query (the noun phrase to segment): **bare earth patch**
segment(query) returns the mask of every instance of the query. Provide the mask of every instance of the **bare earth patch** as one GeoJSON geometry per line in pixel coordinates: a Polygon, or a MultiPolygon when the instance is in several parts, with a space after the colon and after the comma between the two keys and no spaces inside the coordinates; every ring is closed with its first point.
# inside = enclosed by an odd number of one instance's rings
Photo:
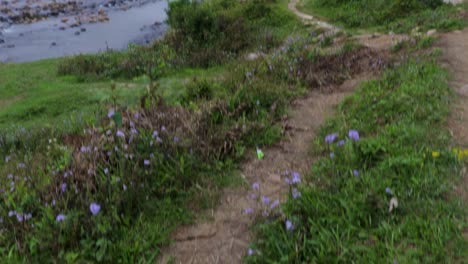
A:
{"type": "MultiPolygon", "coordinates": [[[[451,85],[454,89],[456,98],[449,122],[449,128],[454,138],[457,147],[468,149],[468,29],[464,29],[463,31],[457,31],[442,35],[439,45],[444,49],[443,63],[448,66],[449,69],[452,74],[451,85]]],[[[465,205],[468,200],[468,175],[466,165],[462,170],[463,177],[462,184],[459,184],[457,188],[457,192],[462,198],[465,205]]],[[[468,231],[465,231],[465,237],[468,237],[468,231]]]]}

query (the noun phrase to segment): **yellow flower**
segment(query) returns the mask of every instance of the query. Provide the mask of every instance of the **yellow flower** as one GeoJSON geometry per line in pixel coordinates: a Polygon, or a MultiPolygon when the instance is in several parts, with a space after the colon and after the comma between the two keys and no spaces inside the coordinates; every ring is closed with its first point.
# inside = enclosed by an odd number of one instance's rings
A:
{"type": "Polygon", "coordinates": [[[436,151],[433,151],[432,153],[432,157],[437,158],[440,156],[440,152],[436,151]]]}

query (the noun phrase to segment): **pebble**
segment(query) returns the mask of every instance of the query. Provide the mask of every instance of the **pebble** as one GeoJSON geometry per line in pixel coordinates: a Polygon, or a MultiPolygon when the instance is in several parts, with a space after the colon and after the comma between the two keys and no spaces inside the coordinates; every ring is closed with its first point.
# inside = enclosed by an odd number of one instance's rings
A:
{"type": "Polygon", "coordinates": [[[77,31],[73,34],[77,36],[81,34],[80,31],[77,31]]]}

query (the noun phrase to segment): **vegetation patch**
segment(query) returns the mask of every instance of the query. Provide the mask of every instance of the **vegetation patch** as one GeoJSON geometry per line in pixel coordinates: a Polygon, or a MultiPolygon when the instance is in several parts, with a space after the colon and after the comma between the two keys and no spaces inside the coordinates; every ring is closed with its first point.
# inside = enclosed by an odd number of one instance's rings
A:
{"type": "Polygon", "coordinates": [[[442,0],[404,0],[390,1],[375,0],[347,1],[335,0],[331,1],[323,0],[304,0],[302,9],[311,13],[329,18],[331,21],[352,29],[365,28],[374,28],[379,30],[390,31],[397,33],[406,33],[410,32],[417,27],[422,30],[435,29],[445,30],[460,29],[466,24],[463,19],[459,14],[460,12],[455,6],[448,4],[444,4],[442,0]]]}
{"type": "Polygon", "coordinates": [[[279,217],[260,220],[255,229],[258,237],[246,259],[248,263],[332,263],[349,262],[370,263],[384,261],[398,263],[416,262],[433,263],[463,259],[467,245],[462,235],[467,216],[457,197],[453,197],[453,183],[457,178],[459,165],[462,161],[458,150],[449,150],[450,136],[444,125],[447,117],[451,95],[447,82],[447,73],[437,65],[433,58],[426,57],[418,62],[411,60],[396,68],[387,70],[380,79],[363,84],[355,94],[347,98],[340,104],[337,116],[329,121],[322,127],[315,149],[324,155],[314,166],[299,190],[292,192],[279,217]]]}

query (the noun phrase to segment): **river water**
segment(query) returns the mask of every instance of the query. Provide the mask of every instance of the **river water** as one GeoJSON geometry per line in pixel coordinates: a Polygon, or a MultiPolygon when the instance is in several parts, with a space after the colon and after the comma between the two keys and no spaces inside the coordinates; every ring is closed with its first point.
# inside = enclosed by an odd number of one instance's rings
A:
{"type": "Polygon", "coordinates": [[[80,1],[55,1],[70,4],[51,8],[46,5],[55,2],[50,0],[19,0],[2,10],[0,3],[0,62],[22,62],[73,55],[84,53],[95,53],[109,49],[119,50],[127,47],[129,43],[146,44],[162,36],[168,27],[163,23],[166,18],[167,1],[163,0],[151,1],[98,0],[80,1]]]}

